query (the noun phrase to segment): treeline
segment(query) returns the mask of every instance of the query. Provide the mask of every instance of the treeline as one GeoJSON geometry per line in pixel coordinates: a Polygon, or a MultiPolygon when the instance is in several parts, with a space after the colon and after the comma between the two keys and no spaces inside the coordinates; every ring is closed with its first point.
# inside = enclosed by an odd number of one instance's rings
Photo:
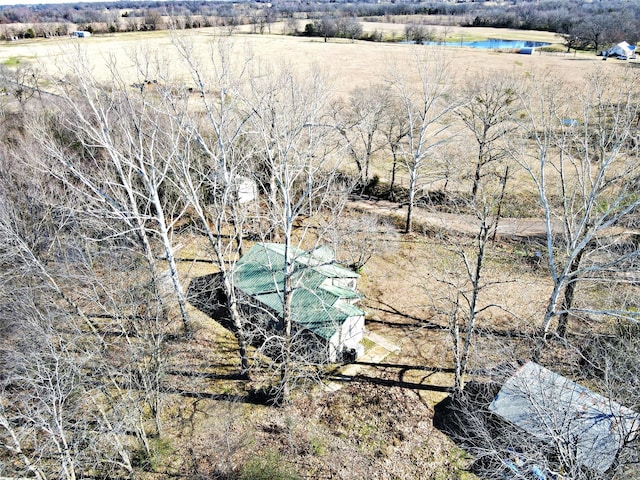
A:
{"type": "Polygon", "coordinates": [[[123,31],[156,30],[170,27],[193,28],[216,26],[233,27],[244,24],[252,24],[254,33],[271,32],[271,26],[277,21],[285,21],[285,32],[313,36],[374,40],[383,40],[380,34],[363,34],[357,19],[378,20],[407,22],[407,17],[416,17],[411,22],[415,27],[405,38],[419,42],[430,39],[425,25],[440,23],[474,26],[550,31],[564,35],[568,48],[591,49],[598,51],[604,46],[625,40],[634,44],[640,37],[640,4],[607,1],[594,3],[580,0],[563,1],[479,3],[473,2],[412,2],[406,1],[372,2],[368,1],[344,2],[318,0],[314,2],[275,1],[270,3],[260,2],[165,2],[123,2],[87,3],[0,7],[0,39],[44,37],[69,34],[72,24],[91,32],[102,33],[123,31]]]}
{"type": "Polygon", "coordinates": [[[248,10],[263,10],[267,5],[277,10],[283,18],[306,12],[311,18],[325,12],[342,12],[349,15],[358,16],[413,15],[419,14],[428,15],[465,15],[471,11],[476,11],[478,6],[471,2],[461,3],[439,2],[423,2],[417,3],[404,1],[396,2],[389,1],[375,2],[368,0],[353,2],[338,2],[323,0],[313,2],[277,1],[271,2],[252,2],[248,1],[234,3],[214,1],[181,1],[173,2],[169,5],[165,2],[143,1],[130,1],[95,3],[73,3],[24,6],[0,6],[0,24],[10,23],[57,22],[67,21],[75,23],[100,22],[112,12],[126,11],[127,15],[141,17],[150,9],[156,9],[166,15],[171,13],[207,16],[224,16],[232,12],[237,15],[246,14],[248,10]]]}
{"type": "Polygon", "coordinates": [[[544,2],[518,2],[508,8],[504,6],[488,6],[477,12],[471,21],[463,24],[467,26],[490,27],[547,31],[563,34],[569,47],[597,50],[604,45],[625,40],[635,44],[640,38],[640,4],[632,2],[619,2],[611,1],[587,2],[575,0],[567,1],[548,0],[544,2]]]}

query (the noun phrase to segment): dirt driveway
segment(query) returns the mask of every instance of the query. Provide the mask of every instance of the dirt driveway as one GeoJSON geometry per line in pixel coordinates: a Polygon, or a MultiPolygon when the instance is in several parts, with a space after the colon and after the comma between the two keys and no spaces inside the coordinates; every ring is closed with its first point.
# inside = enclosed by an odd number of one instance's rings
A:
{"type": "MultiPolygon", "coordinates": [[[[427,228],[444,229],[462,234],[475,235],[478,231],[478,219],[471,215],[445,213],[415,206],[414,213],[414,222],[423,225],[427,228]]],[[[500,218],[497,230],[497,235],[503,238],[525,239],[542,238],[546,237],[546,231],[544,221],[540,219],[530,218],[500,218]]],[[[384,217],[402,219],[406,218],[407,205],[383,200],[362,199],[353,197],[347,204],[347,208],[363,212],[374,213],[384,217]]]]}

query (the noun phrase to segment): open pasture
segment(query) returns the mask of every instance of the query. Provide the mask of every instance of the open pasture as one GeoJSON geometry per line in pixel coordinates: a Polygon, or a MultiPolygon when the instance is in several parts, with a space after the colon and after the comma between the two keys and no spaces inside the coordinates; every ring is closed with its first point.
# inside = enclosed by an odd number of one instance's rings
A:
{"type": "MultiPolygon", "coordinates": [[[[95,75],[106,79],[110,77],[108,66],[115,66],[124,79],[133,83],[141,80],[144,75],[140,59],[150,63],[155,60],[170,66],[175,76],[181,77],[178,53],[173,46],[175,38],[186,36],[193,52],[200,56],[211,55],[211,44],[216,37],[227,35],[224,31],[214,27],[184,32],[166,31],[126,33],[78,39],[65,38],[26,40],[18,42],[6,42],[0,45],[0,62],[12,65],[29,62],[56,76],[62,76],[67,69],[81,58],[89,62],[95,75]]],[[[280,35],[255,35],[239,32],[230,37],[236,47],[235,52],[244,55],[249,51],[255,58],[271,64],[289,64],[301,69],[321,69],[327,73],[337,91],[348,94],[354,87],[384,82],[390,69],[408,65],[417,51],[424,47],[398,43],[380,43],[334,39],[325,43],[322,38],[297,37],[280,35]]],[[[510,52],[486,51],[468,48],[446,48],[446,54],[450,59],[455,76],[454,81],[461,83],[482,73],[500,70],[526,75],[536,72],[545,72],[550,78],[561,79],[568,83],[575,82],[600,68],[619,69],[626,64],[621,61],[604,61],[592,54],[536,53],[532,55],[522,55],[510,52]]],[[[560,43],[556,35],[536,32],[529,37],[521,32],[483,28],[454,29],[447,35],[452,39],[462,36],[466,39],[492,38],[529,39],[560,43]]],[[[398,24],[370,23],[364,29],[398,30],[398,24]]]]}

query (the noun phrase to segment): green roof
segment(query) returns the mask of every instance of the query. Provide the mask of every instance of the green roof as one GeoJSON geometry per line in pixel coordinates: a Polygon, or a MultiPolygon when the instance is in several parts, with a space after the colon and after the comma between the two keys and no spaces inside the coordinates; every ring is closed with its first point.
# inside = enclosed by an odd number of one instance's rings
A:
{"type": "Polygon", "coordinates": [[[343,300],[338,300],[333,306],[338,309],[339,309],[349,317],[353,316],[357,316],[364,315],[365,312],[356,306],[347,302],[343,300]]]}
{"type": "Polygon", "coordinates": [[[321,286],[322,290],[323,289],[339,298],[344,299],[357,299],[362,298],[362,295],[357,292],[356,291],[332,285],[321,286]]]}
{"type": "MultiPolygon", "coordinates": [[[[338,265],[321,263],[330,257],[325,249],[320,250],[321,255],[314,255],[294,247],[290,250],[294,259],[294,271],[292,278],[293,295],[291,302],[292,321],[328,340],[333,336],[344,320],[351,316],[364,315],[363,311],[346,301],[361,297],[356,291],[331,285],[321,286],[325,280],[336,278],[358,278],[358,274],[338,265]]],[[[280,316],[283,312],[284,270],[284,244],[258,243],[237,262],[234,274],[235,287],[260,302],[280,316]]]]}

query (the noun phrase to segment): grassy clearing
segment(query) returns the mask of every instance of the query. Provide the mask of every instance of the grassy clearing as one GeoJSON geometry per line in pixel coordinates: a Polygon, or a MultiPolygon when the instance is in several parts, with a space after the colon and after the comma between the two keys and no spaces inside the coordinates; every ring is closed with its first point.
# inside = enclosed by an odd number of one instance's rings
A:
{"type": "MultiPolygon", "coordinates": [[[[332,39],[326,43],[320,39],[275,35],[257,35],[238,32],[231,37],[236,47],[236,54],[243,55],[249,50],[257,59],[276,64],[290,64],[303,71],[318,68],[326,70],[338,93],[347,93],[356,87],[382,82],[391,65],[409,65],[417,49],[412,45],[341,40],[332,39]]],[[[42,63],[41,69],[58,76],[77,61],[78,49],[91,63],[91,68],[99,78],[109,79],[106,59],[112,60],[125,80],[133,82],[138,80],[139,72],[135,65],[136,55],[144,54],[147,60],[156,58],[166,64],[172,64],[175,75],[179,73],[178,55],[171,45],[171,34],[167,31],[126,33],[104,36],[96,36],[86,39],[56,38],[30,42],[15,42],[0,50],[0,63],[14,58],[31,57],[42,63]]],[[[461,82],[484,71],[511,70],[524,74],[534,71],[548,71],[552,75],[572,83],[598,68],[614,69],[620,67],[619,62],[602,62],[593,54],[566,55],[555,53],[526,56],[461,48],[452,48],[447,50],[451,58],[452,68],[456,73],[454,81],[461,82]]],[[[493,38],[524,39],[557,42],[557,36],[543,32],[528,32],[483,28],[462,29],[455,27],[447,35],[447,39],[480,39],[493,38]]],[[[204,57],[210,55],[210,44],[216,36],[227,35],[223,29],[205,28],[186,33],[193,45],[193,51],[204,57]]],[[[365,24],[365,28],[381,29],[389,34],[399,35],[404,25],[375,23],[365,24]]],[[[441,30],[448,27],[433,27],[441,30]]]]}
{"type": "Polygon", "coordinates": [[[12,56],[3,61],[2,64],[9,67],[17,67],[22,64],[28,63],[30,60],[34,58],[35,57],[30,57],[12,56]]]}

